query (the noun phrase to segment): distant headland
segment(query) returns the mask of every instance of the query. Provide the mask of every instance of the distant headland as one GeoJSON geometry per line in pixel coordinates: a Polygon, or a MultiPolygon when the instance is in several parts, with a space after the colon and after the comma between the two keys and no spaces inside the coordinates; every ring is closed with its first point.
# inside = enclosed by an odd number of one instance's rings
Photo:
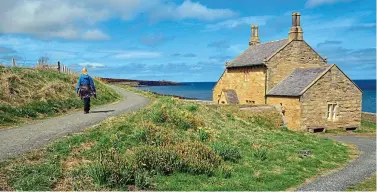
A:
{"type": "Polygon", "coordinates": [[[121,79],[107,78],[103,78],[99,77],[98,79],[105,82],[115,84],[124,84],[129,85],[134,87],[141,86],[169,86],[182,85],[182,83],[175,82],[169,81],[163,81],[165,80],[159,81],[140,80],[126,79],[121,79]]]}

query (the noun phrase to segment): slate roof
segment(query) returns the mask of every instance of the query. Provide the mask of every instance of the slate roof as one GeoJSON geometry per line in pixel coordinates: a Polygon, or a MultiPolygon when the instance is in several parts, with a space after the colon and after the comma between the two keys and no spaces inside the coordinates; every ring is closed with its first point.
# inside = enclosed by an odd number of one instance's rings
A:
{"type": "Polygon", "coordinates": [[[319,68],[300,68],[296,69],[289,75],[284,79],[277,85],[269,91],[267,95],[284,96],[300,96],[302,91],[314,81],[318,77],[325,71],[329,68],[327,67],[323,67],[319,68]]]}
{"type": "Polygon", "coordinates": [[[239,101],[235,90],[230,89],[228,90],[223,90],[225,93],[226,98],[229,104],[239,104],[239,101]]]}
{"type": "Polygon", "coordinates": [[[274,54],[275,52],[285,45],[288,41],[288,39],[281,39],[283,40],[272,41],[264,43],[259,44],[254,46],[252,46],[247,49],[241,54],[228,64],[227,68],[236,67],[252,66],[256,65],[260,65],[264,63],[264,58],[267,57],[267,58],[274,54]]]}

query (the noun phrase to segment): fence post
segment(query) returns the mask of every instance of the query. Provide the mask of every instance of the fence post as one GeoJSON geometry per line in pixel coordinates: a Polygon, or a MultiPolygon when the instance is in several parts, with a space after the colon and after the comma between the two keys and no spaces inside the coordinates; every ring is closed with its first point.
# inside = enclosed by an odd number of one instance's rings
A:
{"type": "Polygon", "coordinates": [[[12,67],[15,67],[16,66],[14,58],[12,58],[12,67]]]}
{"type": "Polygon", "coordinates": [[[57,64],[57,69],[59,73],[60,71],[60,61],[58,61],[57,64]]]}

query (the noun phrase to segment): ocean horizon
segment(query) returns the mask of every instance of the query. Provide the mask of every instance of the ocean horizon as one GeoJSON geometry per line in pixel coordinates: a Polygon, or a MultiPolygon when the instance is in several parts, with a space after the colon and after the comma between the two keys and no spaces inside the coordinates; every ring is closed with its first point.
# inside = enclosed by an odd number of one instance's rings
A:
{"type": "MultiPolygon", "coordinates": [[[[148,86],[136,87],[141,90],[146,90],[162,94],[174,95],[189,98],[194,98],[202,100],[212,100],[212,90],[217,82],[179,82],[183,85],[169,86],[148,86]]],[[[353,80],[363,92],[363,96],[362,109],[363,112],[367,112],[376,113],[376,80],[353,80]]]]}

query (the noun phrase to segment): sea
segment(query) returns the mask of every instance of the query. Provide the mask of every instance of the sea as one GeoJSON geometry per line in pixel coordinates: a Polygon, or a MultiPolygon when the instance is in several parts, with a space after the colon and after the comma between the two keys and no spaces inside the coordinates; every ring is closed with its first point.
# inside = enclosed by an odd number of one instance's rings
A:
{"type": "MultiPolygon", "coordinates": [[[[189,98],[195,98],[201,100],[212,100],[212,90],[217,82],[182,82],[181,85],[173,86],[150,86],[136,87],[142,90],[146,90],[158,93],[170,95],[174,95],[189,98]]],[[[362,112],[367,112],[376,113],[376,80],[353,80],[359,87],[363,92],[362,112]]]]}

